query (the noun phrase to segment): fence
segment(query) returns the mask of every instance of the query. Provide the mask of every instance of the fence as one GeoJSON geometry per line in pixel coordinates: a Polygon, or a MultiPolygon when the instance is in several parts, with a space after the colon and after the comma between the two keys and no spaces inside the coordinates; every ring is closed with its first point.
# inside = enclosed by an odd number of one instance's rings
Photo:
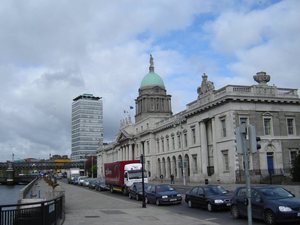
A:
{"type": "Polygon", "coordinates": [[[3,225],[60,225],[64,219],[64,196],[61,196],[51,200],[31,203],[16,204],[10,205],[0,205],[0,224],[3,225]]]}
{"type": "MultiPolygon", "coordinates": [[[[281,183],[286,181],[290,176],[290,168],[283,168],[279,169],[274,169],[270,170],[260,169],[249,170],[249,173],[251,178],[254,183],[268,183],[272,184],[274,180],[276,184],[277,183],[279,182],[281,183]],[[276,180],[274,179],[275,177],[276,179],[276,180]]],[[[245,181],[244,172],[244,170],[236,170],[236,182],[240,183],[245,181]]]]}

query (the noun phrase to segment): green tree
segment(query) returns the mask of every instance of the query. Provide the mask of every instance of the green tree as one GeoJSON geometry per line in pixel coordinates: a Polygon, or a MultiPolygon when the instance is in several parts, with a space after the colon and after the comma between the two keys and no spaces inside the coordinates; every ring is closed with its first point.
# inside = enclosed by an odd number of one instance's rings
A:
{"type": "Polygon", "coordinates": [[[292,175],[293,181],[300,182],[300,154],[298,154],[295,159],[292,165],[292,175]]]}

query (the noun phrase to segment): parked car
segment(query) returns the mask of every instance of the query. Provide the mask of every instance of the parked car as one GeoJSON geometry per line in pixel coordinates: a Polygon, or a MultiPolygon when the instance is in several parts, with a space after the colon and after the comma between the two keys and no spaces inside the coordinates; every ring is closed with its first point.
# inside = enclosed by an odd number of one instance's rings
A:
{"type": "Polygon", "coordinates": [[[86,176],[80,176],[77,178],[77,182],[75,184],[82,186],[83,186],[83,184],[84,180],[88,177],[86,176]]]}
{"type": "Polygon", "coordinates": [[[109,189],[109,188],[106,184],[104,179],[97,179],[97,181],[95,183],[95,190],[100,191],[108,191],[109,189]]]}
{"type": "Polygon", "coordinates": [[[89,189],[95,189],[96,183],[98,180],[97,178],[94,178],[90,180],[88,185],[89,189]]]}
{"type": "Polygon", "coordinates": [[[169,204],[181,204],[182,200],[182,197],[180,193],[179,193],[173,188],[170,185],[166,184],[148,184],[148,186],[145,191],[145,202],[148,203],[155,203],[156,205],[169,204]]]}
{"type": "MultiPolygon", "coordinates": [[[[142,184],[141,182],[137,182],[133,183],[130,187],[128,191],[129,191],[129,194],[128,195],[130,199],[136,199],[137,201],[142,200],[143,195],[143,191],[142,184]]],[[[144,183],[144,190],[146,190],[148,186],[148,183],[144,183]]]]}
{"type": "MultiPolygon", "coordinates": [[[[281,187],[277,186],[252,186],[251,189],[252,218],[260,219],[264,220],[267,225],[272,225],[278,222],[287,222],[300,221],[300,198],[296,198],[292,193],[281,187]]],[[[247,216],[247,202],[246,187],[241,187],[236,189],[232,199],[231,214],[234,218],[238,218],[242,216],[247,216]]]]}
{"type": "Polygon", "coordinates": [[[198,186],[194,187],[185,193],[185,201],[188,205],[190,208],[198,206],[199,207],[205,208],[209,211],[224,209],[230,209],[230,204],[232,196],[233,193],[228,191],[223,187],[219,185],[207,185],[203,186],[198,186]]]}

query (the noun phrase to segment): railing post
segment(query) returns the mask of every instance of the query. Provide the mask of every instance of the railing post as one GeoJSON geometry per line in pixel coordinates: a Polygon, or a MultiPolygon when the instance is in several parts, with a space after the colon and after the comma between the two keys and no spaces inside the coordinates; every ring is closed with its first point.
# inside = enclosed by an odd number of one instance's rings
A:
{"type": "Polygon", "coordinates": [[[42,220],[42,225],[46,225],[45,222],[46,221],[45,218],[45,203],[43,202],[42,201],[41,206],[42,220]]]}
{"type": "Polygon", "coordinates": [[[57,199],[54,199],[54,216],[55,220],[54,225],[57,225],[57,207],[56,202],[57,204],[57,199]]]}

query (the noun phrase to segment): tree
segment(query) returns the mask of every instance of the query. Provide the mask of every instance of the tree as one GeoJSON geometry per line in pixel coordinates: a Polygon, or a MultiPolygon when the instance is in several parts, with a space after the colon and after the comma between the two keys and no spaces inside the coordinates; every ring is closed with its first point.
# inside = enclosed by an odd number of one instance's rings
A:
{"type": "Polygon", "coordinates": [[[300,180],[300,154],[298,154],[293,162],[292,167],[292,175],[293,181],[299,182],[300,180]]]}
{"type": "Polygon", "coordinates": [[[87,172],[90,177],[96,177],[97,175],[97,157],[95,156],[88,156],[86,161],[85,164],[85,168],[87,172]],[[93,171],[93,176],[92,174],[93,171]]]}

